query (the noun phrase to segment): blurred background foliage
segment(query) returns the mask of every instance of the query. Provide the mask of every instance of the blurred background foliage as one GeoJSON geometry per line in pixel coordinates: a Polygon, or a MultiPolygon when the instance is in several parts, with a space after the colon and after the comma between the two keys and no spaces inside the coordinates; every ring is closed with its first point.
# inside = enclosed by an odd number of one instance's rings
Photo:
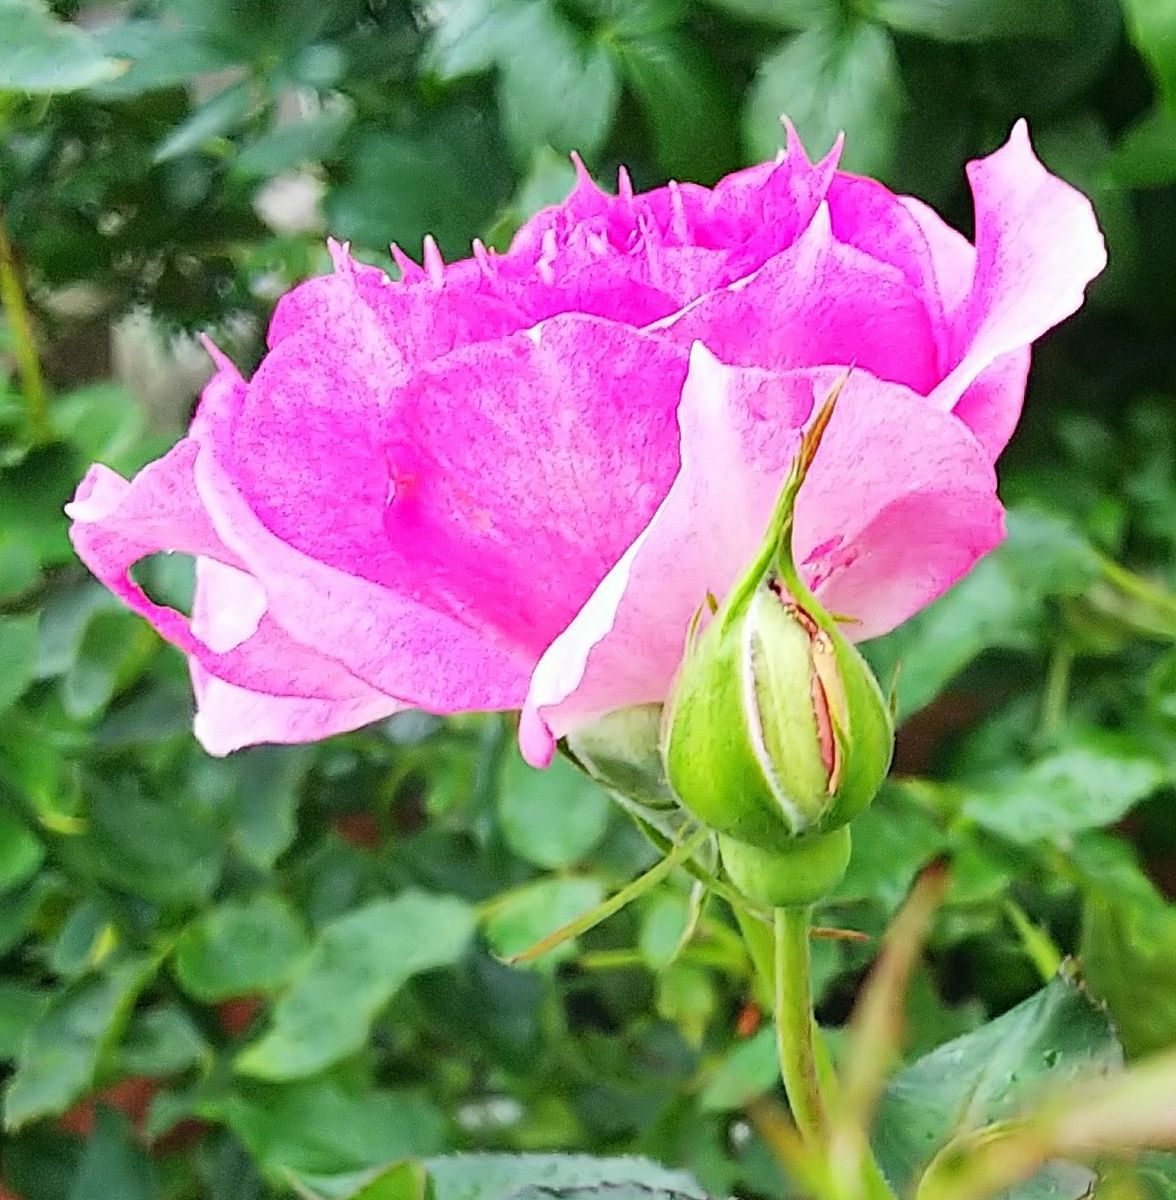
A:
{"type": "MultiPolygon", "coordinates": [[[[205,368],[186,335],[207,328],[248,365],[278,293],[326,265],[325,230],[382,264],[393,240],[415,255],[430,232],[447,256],[463,256],[473,235],[502,245],[522,218],[568,189],[574,148],[606,182],[624,162],[641,188],[671,177],[704,181],[775,152],[786,110],[815,155],[846,129],[845,165],[929,200],[966,231],[971,218],[962,166],[1027,116],[1044,160],[1094,197],[1112,255],[1085,311],[1039,349],[1023,427],[1002,464],[1011,538],[950,595],[869,651],[885,683],[897,667],[902,725],[895,779],[857,831],[854,865],[820,920],[877,935],[923,864],[946,855],[954,880],[909,997],[912,1059],[1035,993],[1065,953],[1079,953],[1130,1057],[1176,1043],[1176,359],[1176,3],[1164,0],[147,0],[134,4],[0,0],[0,255],[8,284],[0,336],[0,1058],[5,1074],[0,1196],[34,1200],[248,1200],[288,1194],[346,1196],[369,1167],[450,1149],[635,1151],[690,1170],[712,1193],[783,1198],[789,1190],[743,1112],[774,1085],[775,1060],[751,966],[722,903],[700,905],[678,877],[607,924],[525,970],[498,961],[599,901],[652,861],[652,850],[600,792],[564,765],[539,775],[520,764],[507,720],[404,716],[313,748],[259,749],[212,761],[193,744],[185,664],[73,561],[61,508],[90,460],[133,471],[178,436],[205,368]]],[[[816,942],[821,1020],[842,1023],[877,943],[816,942]]],[[[186,563],[157,557],[139,568],[151,592],[183,604],[186,563]]],[[[1154,1195],[1176,1196],[1160,1171],[1154,1195]]]]}

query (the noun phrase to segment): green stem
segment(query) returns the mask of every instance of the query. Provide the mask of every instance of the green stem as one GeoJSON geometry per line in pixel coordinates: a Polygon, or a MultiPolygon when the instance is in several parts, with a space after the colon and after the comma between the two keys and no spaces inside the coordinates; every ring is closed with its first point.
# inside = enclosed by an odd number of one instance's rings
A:
{"type": "Polygon", "coordinates": [[[1074,651],[1071,643],[1062,641],[1054,647],[1049,660],[1042,702],[1038,732],[1040,739],[1047,742],[1059,733],[1064,723],[1069,696],[1071,678],[1074,661],[1074,651]]]}
{"type": "Polygon", "coordinates": [[[775,909],[775,1013],[780,1069],[794,1120],[803,1138],[810,1143],[823,1144],[827,1136],[826,1110],[821,1088],[815,1045],[809,938],[812,910],[807,906],[775,909]]]}
{"type": "Polygon", "coordinates": [[[12,334],[22,390],[28,407],[29,431],[32,441],[47,441],[51,433],[49,418],[48,398],[23,287],[2,211],[0,211],[0,303],[5,311],[12,334]]]}

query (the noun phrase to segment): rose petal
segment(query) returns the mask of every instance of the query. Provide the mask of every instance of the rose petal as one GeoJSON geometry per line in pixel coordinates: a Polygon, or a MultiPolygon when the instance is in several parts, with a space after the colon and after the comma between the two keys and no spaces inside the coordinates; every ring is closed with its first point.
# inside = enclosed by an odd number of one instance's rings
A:
{"type": "Polygon", "coordinates": [[[725,363],[781,369],[827,364],[856,365],[878,376],[926,393],[938,380],[939,347],[923,297],[896,268],[834,238],[828,207],[822,204],[800,239],[750,276],[702,298],[656,329],[684,345],[699,339],[725,363]]]}
{"type": "MultiPolygon", "coordinates": [[[[224,755],[246,746],[264,743],[296,744],[351,730],[399,711],[405,706],[355,680],[349,696],[339,699],[268,695],[241,688],[209,673],[195,656],[190,661],[190,672],[196,699],[195,734],[209,754],[224,755]]],[[[210,642],[209,634],[254,609],[259,588],[251,576],[212,559],[200,558],[196,565],[196,582],[191,625],[194,634],[210,642]]]]}
{"type": "Polygon", "coordinates": [[[1046,170],[1034,154],[1024,121],[1019,121],[1004,147],[967,167],[976,210],[976,265],[969,292],[953,318],[954,367],[932,394],[938,406],[955,407],[993,457],[1006,444],[1019,415],[1024,390],[1017,385],[1025,359],[1016,357],[989,376],[982,396],[960,404],[969,387],[1006,355],[1014,355],[1081,307],[1086,286],[1106,265],[1105,245],[1089,200],[1046,170]]]}
{"type": "Polygon", "coordinates": [[[393,499],[386,516],[389,553],[398,554],[400,585],[419,595],[449,596],[476,614],[503,643],[523,648],[533,662],[584,601],[656,509],[677,471],[676,408],[686,370],[686,353],[667,342],[607,321],[567,314],[503,341],[458,351],[419,373],[398,395],[388,417],[388,453],[393,475],[393,499]]]}
{"type": "MultiPolygon", "coordinates": [[[[244,715],[264,712],[269,702],[333,709],[353,708],[361,724],[358,700],[369,710],[393,711],[388,697],[379,697],[331,658],[294,641],[268,612],[264,588],[244,570],[242,561],[222,543],[197,498],[192,474],[200,446],[191,439],[183,439],[167,456],[143,469],[130,483],[100,465],[91,469],[66,512],[73,520],[71,535],[77,552],[98,578],[135,611],[147,618],[163,636],[190,655],[193,669],[205,681],[218,680],[233,688],[240,705],[252,696],[235,729],[236,746],[273,739],[273,721],[250,725],[244,715]],[[130,569],[139,559],[160,551],[177,551],[198,557],[198,585],[191,622],[179,611],[154,603],[130,577],[130,569]],[[233,603],[208,605],[202,593],[212,579],[233,603]]],[[[223,754],[224,739],[215,734],[206,748],[223,754]]]]}
{"type": "MultiPolygon", "coordinates": [[[[308,514],[307,530],[298,536],[295,512],[288,513],[302,547],[277,535],[258,516],[233,477],[235,426],[249,390],[228,361],[221,359],[221,369],[207,388],[192,432],[202,445],[193,467],[198,498],[221,541],[266,590],[270,615],[300,643],[329,654],[370,687],[401,702],[441,712],[518,707],[533,660],[487,636],[482,617],[467,610],[455,611],[444,596],[414,594],[409,586],[384,586],[325,560],[344,544],[349,553],[362,548],[345,540],[370,513],[350,513],[338,523],[344,532],[332,542],[329,522],[325,541],[315,544],[318,514],[308,514]]],[[[291,408],[288,425],[274,424],[274,453],[288,452],[297,461],[298,413],[291,408]]],[[[371,559],[383,570],[391,570],[383,532],[372,526],[371,559]]],[[[352,462],[346,446],[333,448],[340,462],[352,462]]]]}
{"type": "MultiPolygon", "coordinates": [[[[721,366],[706,349],[695,346],[679,412],[682,467],[664,503],[586,604],[546,651],[533,674],[520,726],[520,745],[527,760],[538,766],[549,760],[558,737],[615,709],[664,699],[681,658],[687,627],[709,592],[721,599],[757,549],[784,478],[797,449],[800,427],[837,381],[840,372],[829,369],[769,373],[721,366]]],[[[794,546],[801,568],[833,610],[855,620],[845,628],[854,639],[882,633],[940,594],[1001,538],[1002,526],[992,467],[974,437],[957,421],[904,388],[854,370],[846,383],[798,502],[794,546]]]]}

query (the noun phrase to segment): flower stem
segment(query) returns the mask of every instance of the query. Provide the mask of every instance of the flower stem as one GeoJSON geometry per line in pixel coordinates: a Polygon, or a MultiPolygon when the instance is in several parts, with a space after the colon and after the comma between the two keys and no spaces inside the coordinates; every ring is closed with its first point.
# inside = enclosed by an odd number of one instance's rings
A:
{"type": "Polygon", "coordinates": [[[822,1094],[815,1046],[809,934],[812,912],[811,907],[789,907],[775,909],[775,997],[777,1040],[781,1073],[795,1123],[805,1141],[819,1145],[827,1138],[826,1108],[822,1094]]]}
{"type": "Polygon", "coordinates": [[[11,329],[22,389],[28,409],[28,425],[31,439],[38,442],[47,440],[50,435],[48,399],[23,286],[2,212],[0,210],[0,301],[11,329]]]}

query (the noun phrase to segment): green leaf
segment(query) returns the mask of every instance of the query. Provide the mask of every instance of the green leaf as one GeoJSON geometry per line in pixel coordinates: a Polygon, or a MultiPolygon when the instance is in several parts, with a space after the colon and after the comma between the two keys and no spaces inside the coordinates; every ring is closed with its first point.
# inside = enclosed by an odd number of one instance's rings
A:
{"type": "Polygon", "coordinates": [[[1061,40],[1071,32],[1070,12],[1065,0],[876,0],[870,12],[874,17],[898,31],[945,42],[968,43],[1010,38],[1061,40]]]}
{"type": "Polygon", "coordinates": [[[519,32],[527,20],[526,5],[515,0],[465,0],[460,4],[443,6],[436,11],[425,58],[425,66],[447,80],[490,70],[502,58],[507,57],[517,45],[519,32]]]}
{"type": "Polygon", "coordinates": [[[1111,824],[1162,785],[1167,775],[1160,761],[1126,737],[1094,730],[1076,734],[1070,744],[992,786],[969,789],[963,810],[977,824],[1023,845],[1111,824]]]}
{"type": "Polygon", "coordinates": [[[240,175],[266,177],[305,164],[317,164],[331,158],[354,118],[350,105],[340,104],[291,123],[282,125],[256,138],[243,147],[233,164],[234,171],[240,175]]]}
{"type": "Polygon", "coordinates": [[[38,642],[38,623],[36,614],[0,615],[0,714],[15,703],[34,679],[38,642]]]}
{"type": "Polygon", "coordinates": [[[866,175],[883,173],[890,164],[899,115],[905,105],[905,96],[892,41],[883,27],[863,22],[814,26],[790,40],[761,63],[747,98],[743,119],[743,139],[748,152],[755,160],[772,158],[783,143],[782,116],[794,123],[810,156],[824,155],[843,131],[846,139],[841,168],[866,175]]]}
{"type": "Polygon", "coordinates": [[[1107,840],[1106,847],[1115,858],[1110,863],[1102,853],[1094,860],[1087,849],[1079,860],[1086,869],[1084,883],[1085,899],[1080,953],[1092,991],[1109,1006],[1125,1049],[1132,1058],[1164,1049],[1176,1042],[1176,992],[1171,985],[1176,972],[1176,906],[1165,901],[1119,842],[1107,840]]]}
{"type": "Polygon", "coordinates": [[[1126,187],[1160,187],[1176,181],[1176,112],[1162,106],[1156,106],[1128,126],[1121,135],[1114,149],[1111,161],[1111,169],[1115,182],[1126,187]]]}
{"type": "Polygon", "coordinates": [[[114,696],[132,681],[158,646],[157,637],[138,615],[122,609],[96,612],[87,623],[75,657],[61,680],[60,691],[63,706],[68,715],[80,721],[89,720],[102,712],[114,696]]]}
{"type": "Polygon", "coordinates": [[[546,145],[561,153],[578,151],[587,158],[592,157],[610,134],[620,95],[620,82],[612,58],[605,48],[584,37],[545,0],[527,4],[524,16],[515,29],[510,54],[500,59],[499,104],[504,133],[521,162],[527,162],[535,149],[546,145]]]}
{"type": "MultiPolygon", "coordinates": [[[[504,959],[522,953],[546,936],[604,902],[604,889],[598,879],[571,877],[543,879],[508,894],[495,903],[486,922],[486,937],[494,953],[504,959]]],[[[547,969],[575,955],[578,945],[571,939],[536,961],[534,966],[547,969]]]]}
{"type": "Polygon", "coordinates": [[[687,1173],[670,1170],[642,1158],[599,1159],[576,1155],[517,1155],[467,1154],[434,1159],[426,1163],[436,1200],[520,1200],[523,1196],[576,1194],[577,1189],[600,1189],[600,1194],[618,1200],[672,1200],[673,1196],[691,1200],[707,1200],[706,1194],[687,1173]]]}
{"type": "Polygon", "coordinates": [[[1123,8],[1132,41],[1149,66],[1165,101],[1169,103],[1176,102],[1176,0],[1123,0],[1123,8]]]}
{"type": "Polygon", "coordinates": [[[355,910],[327,925],[296,971],[289,988],[275,1006],[270,1030],[236,1059],[236,1068],[240,1073],[271,1080],[300,1078],[317,1072],[362,1048],[372,1023],[394,994],[414,975],[456,962],[465,952],[474,930],[474,911],[458,898],[411,891],[355,910]]]}
{"type": "Polygon", "coordinates": [[[247,115],[254,103],[253,89],[250,80],[243,80],[224,89],[195,108],[187,118],[174,127],[156,148],[153,157],[155,163],[161,163],[204,148],[208,143],[223,136],[241,123],[247,115]]]}
{"type": "Polygon", "coordinates": [[[94,1200],[98,1197],[116,1197],[120,1200],[153,1200],[159,1194],[154,1164],[139,1144],[130,1123],[122,1113],[100,1105],[97,1111],[94,1133],[88,1138],[69,1200],[94,1200]]]}
{"type": "MultiPolygon", "coordinates": [[[[892,1079],[884,1095],[871,1139],[884,1172],[899,1194],[907,1196],[930,1159],[953,1138],[1030,1109],[1039,1095],[1090,1073],[1105,1073],[1118,1069],[1122,1057],[1107,1015],[1077,982],[1060,975],[1041,991],[997,1019],[932,1051],[892,1079]]],[[[1049,1194],[1060,1200],[1078,1200],[1087,1193],[1091,1175],[1080,1168],[1062,1165],[1050,1179],[1061,1189],[1050,1193],[1029,1183],[1006,1194],[1008,1200],[1042,1200],[1049,1194]]]]}
{"type": "Polygon", "coordinates": [[[11,811],[0,808],[0,895],[26,884],[36,873],[44,860],[44,847],[28,826],[11,811]]]}
{"type": "Polygon", "coordinates": [[[365,127],[348,140],[336,179],[323,202],[327,223],[336,235],[382,251],[393,240],[414,253],[426,234],[432,234],[447,257],[468,256],[471,238],[487,225],[512,189],[511,173],[503,168],[503,155],[482,123],[463,111],[449,111],[432,118],[428,126],[414,134],[391,133],[365,127]],[[395,189],[387,186],[389,178],[398,181],[395,189]]]}
{"type": "Polygon", "coordinates": [[[752,1101],[772,1091],[778,1082],[780,1069],[774,1029],[770,1025],[762,1028],[752,1037],[734,1044],[722,1057],[706,1080],[700,1096],[700,1106],[703,1112],[720,1112],[741,1111],[752,1101]]]}
{"type": "Polygon", "coordinates": [[[302,783],[313,762],[313,751],[304,747],[278,747],[266,746],[239,751],[223,764],[228,805],[233,813],[232,841],[235,848],[248,862],[262,870],[270,870],[278,857],[288,849],[297,832],[297,813],[302,783]]]}
{"type": "Polygon", "coordinates": [[[383,1170],[376,1176],[349,1196],[347,1200],[428,1200],[430,1193],[427,1171],[422,1164],[415,1162],[404,1162],[383,1170]]]}
{"type": "Polygon", "coordinates": [[[667,175],[709,184],[736,166],[738,133],[733,101],[727,81],[706,49],[684,31],[669,29],[616,38],[612,48],[627,83],[635,93],[651,129],[659,167],[667,175]]]}
{"type": "Polygon", "coordinates": [[[90,831],[85,839],[67,847],[68,854],[85,857],[92,869],[114,886],[164,904],[186,905],[200,902],[212,891],[221,871],[225,851],[212,812],[193,797],[172,792],[155,798],[142,795],[133,779],[123,778],[117,787],[95,779],[91,783],[90,831]]]}
{"type": "Polygon", "coordinates": [[[89,87],[113,78],[122,72],[124,64],[105,55],[95,40],[81,28],[58,19],[43,0],[0,0],[0,25],[4,30],[4,42],[0,49],[0,90],[41,93],[60,93],[89,87]]]}
{"type": "Polygon", "coordinates": [[[610,800],[601,788],[564,758],[558,757],[546,771],[537,771],[526,764],[517,750],[512,748],[504,757],[498,793],[499,820],[505,840],[516,854],[540,868],[554,870],[571,865],[584,857],[603,838],[612,809],[610,800]]]}
{"type": "Polygon", "coordinates": [[[904,798],[899,788],[888,788],[874,804],[854,820],[852,857],[845,877],[829,897],[832,903],[870,899],[891,912],[901,903],[919,871],[945,848],[946,840],[941,830],[919,807],[904,798]]]}
{"type": "Polygon", "coordinates": [[[209,911],[186,928],[177,943],[174,964],[178,981],[188,994],[206,1003],[257,993],[273,992],[283,984],[306,947],[306,937],[298,917],[281,897],[264,893],[247,900],[231,900],[209,911]]]}
{"type": "Polygon", "coordinates": [[[164,1003],[134,1016],[127,1030],[120,1053],[121,1065],[127,1074],[157,1078],[175,1075],[192,1067],[210,1061],[211,1053],[206,1042],[185,1010],[177,1005],[164,1003]]]}
{"type": "Polygon", "coordinates": [[[445,1144],[446,1119],[430,1100],[414,1092],[360,1091],[347,1090],[336,1080],[325,1079],[280,1086],[253,1086],[243,1092],[198,1103],[196,1114],[206,1119],[226,1122],[252,1153],[265,1175],[285,1185],[293,1173],[320,1195],[319,1178],[359,1172],[397,1160],[434,1153],[445,1144]]]}
{"type": "Polygon", "coordinates": [[[114,383],[95,383],[54,399],[51,414],[55,432],[74,446],[88,459],[101,462],[120,472],[130,472],[142,465],[142,453],[147,427],[143,409],[132,393],[124,386],[114,383]]]}
{"type": "Polygon", "coordinates": [[[26,1038],[5,1098],[5,1127],[13,1131],[40,1117],[61,1113],[93,1086],[101,1060],[121,1034],[137,996],[155,971],[155,963],[139,959],[121,962],[100,975],[87,977],[68,986],[53,996],[26,1038]]]}
{"type": "Polygon", "coordinates": [[[0,981],[0,1061],[7,1062],[16,1057],[25,1036],[39,1018],[49,999],[50,994],[47,990],[12,981],[0,981]]]}
{"type": "Polygon", "coordinates": [[[708,0],[712,5],[737,17],[790,29],[808,29],[814,26],[835,22],[841,17],[843,9],[840,0],[708,0]]]}

